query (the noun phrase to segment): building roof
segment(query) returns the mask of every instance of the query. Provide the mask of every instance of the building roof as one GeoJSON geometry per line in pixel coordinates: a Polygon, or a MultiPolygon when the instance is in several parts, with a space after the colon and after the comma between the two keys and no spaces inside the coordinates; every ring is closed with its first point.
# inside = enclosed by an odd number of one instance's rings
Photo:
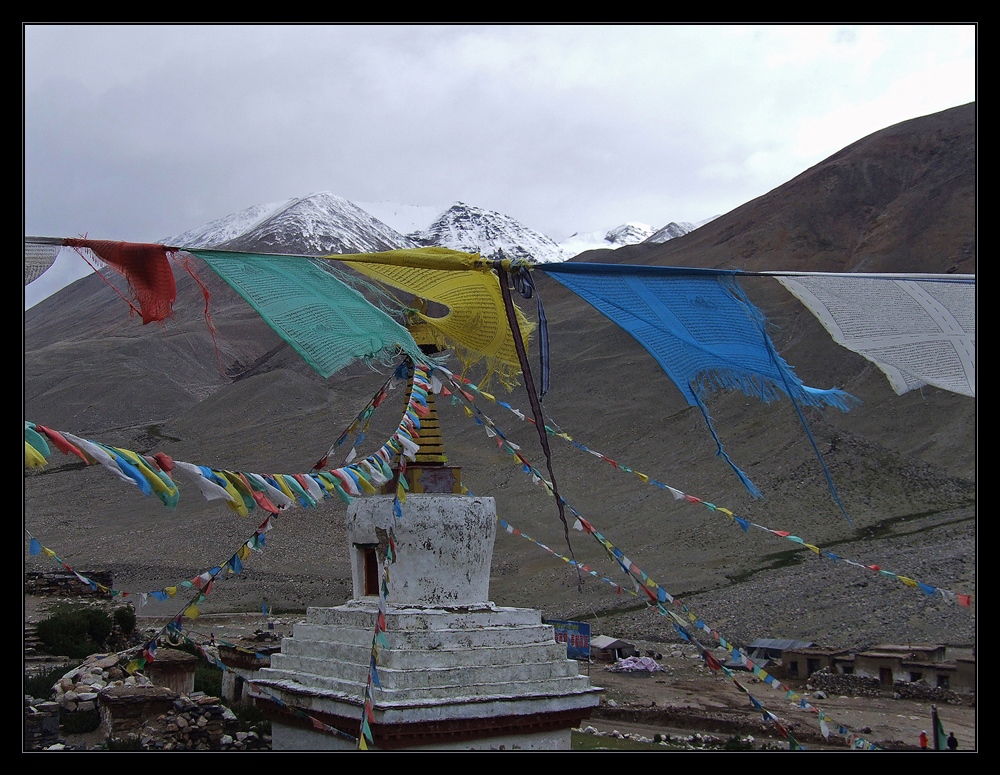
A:
{"type": "Polygon", "coordinates": [[[607,636],[602,635],[592,637],[590,641],[591,647],[603,650],[611,648],[634,648],[633,644],[607,636]]]}
{"type": "Polygon", "coordinates": [[[766,649],[779,650],[808,648],[814,646],[814,642],[788,639],[779,639],[759,638],[748,644],[747,649],[766,649]]]}
{"type": "Polygon", "coordinates": [[[793,651],[799,654],[832,657],[836,658],[842,655],[849,655],[850,653],[848,649],[833,647],[810,646],[802,647],[793,647],[784,648],[783,651],[793,651]]]}
{"type": "Polygon", "coordinates": [[[904,652],[927,651],[936,651],[947,647],[941,644],[928,644],[878,644],[871,647],[870,651],[889,652],[904,652]]]}

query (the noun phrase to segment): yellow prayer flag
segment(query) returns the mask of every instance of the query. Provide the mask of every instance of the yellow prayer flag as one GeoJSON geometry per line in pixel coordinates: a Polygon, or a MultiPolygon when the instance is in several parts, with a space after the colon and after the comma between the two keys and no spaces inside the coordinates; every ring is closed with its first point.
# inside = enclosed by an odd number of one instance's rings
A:
{"type": "Polygon", "coordinates": [[[358,476],[358,483],[365,493],[370,495],[378,492],[374,486],[364,476],[359,473],[358,476]]]}
{"type": "Polygon", "coordinates": [[[37,469],[44,467],[47,461],[43,455],[42,455],[25,440],[25,464],[28,468],[37,469]]]}
{"type": "MultiPolygon", "coordinates": [[[[491,377],[495,375],[506,388],[512,388],[520,371],[519,358],[507,318],[499,281],[488,263],[477,256],[439,248],[348,256],[337,255],[328,257],[351,262],[352,267],[372,278],[412,294],[421,299],[441,304],[449,309],[443,317],[433,317],[419,312],[415,313],[428,327],[438,347],[453,349],[465,371],[480,361],[485,361],[486,374],[480,381],[481,388],[487,386],[491,377]]],[[[534,325],[515,307],[518,325],[525,344],[534,325]]]]}

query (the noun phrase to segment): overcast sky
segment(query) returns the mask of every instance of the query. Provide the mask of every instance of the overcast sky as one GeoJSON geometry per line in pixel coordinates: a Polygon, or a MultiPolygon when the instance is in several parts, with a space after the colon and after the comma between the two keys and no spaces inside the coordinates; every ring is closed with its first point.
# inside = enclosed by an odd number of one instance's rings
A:
{"type": "Polygon", "coordinates": [[[27,235],[159,241],[249,206],[329,191],[355,202],[395,202],[444,210],[456,200],[501,212],[554,239],[636,220],[658,228],[673,220],[694,222],[726,212],[767,192],[852,142],[889,125],[976,100],[976,26],[124,26],[24,25],[24,228],[27,235]]]}

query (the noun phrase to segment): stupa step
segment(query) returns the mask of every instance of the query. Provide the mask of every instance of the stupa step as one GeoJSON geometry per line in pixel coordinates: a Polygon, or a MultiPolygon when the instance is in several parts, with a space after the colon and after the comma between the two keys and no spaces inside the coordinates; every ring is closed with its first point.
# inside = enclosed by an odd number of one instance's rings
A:
{"type": "MultiPolygon", "coordinates": [[[[551,626],[536,625],[516,627],[484,627],[476,629],[453,630],[449,629],[403,630],[388,628],[385,634],[391,648],[455,650],[484,647],[514,646],[519,647],[554,642],[551,626]]],[[[352,644],[371,644],[374,628],[349,628],[333,625],[317,625],[301,622],[294,626],[293,638],[306,640],[352,644]]]]}
{"type": "MultiPolygon", "coordinates": [[[[388,638],[390,648],[379,648],[379,663],[400,669],[411,666],[434,665],[440,663],[446,654],[448,664],[461,665],[492,665],[519,664],[525,662],[548,662],[566,658],[565,644],[543,643],[513,648],[502,646],[487,646],[477,650],[457,649],[446,650],[422,648],[402,649],[392,647],[392,641],[388,638]]],[[[341,661],[367,662],[371,646],[371,632],[365,642],[350,643],[302,639],[297,637],[283,640],[280,657],[293,656],[341,661]]],[[[276,654],[272,656],[272,662],[280,655],[276,654]]]]}
{"type": "MultiPolygon", "coordinates": [[[[487,626],[500,626],[537,625],[541,623],[540,611],[535,610],[484,605],[479,607],[465,607],[454,610],[438,608],[394,608],[390,606],[386,613],[387,628],[400,630],[417,629],[474,629],[487,626]]],[[[329,608],[308,608],[305,621],[311,624],[329,624],[368,627],[373,625],[377,612],[374,603],[356,603],[329,608]]]]}
{"type": "MultiPolygon", "coordinates": [[[[443,700],[453,703],[509,698],[546,696],[550,697],[595,692],[586,675],[512,680],[509,672],[498,681],[435,683],[420,684],[418,679],[413,685],[398,688],[388,684],[388,676],[379,671],[378,675],[382,688],[373,686],[371,690],[373,703],[377,706],[409,703],[414,704],[443,700]]],[[[270,668],[262,670],[257,682],[262,687],[279,684],[288,691],[305,694],[320,692],[337,694],[346,699],[361,698],[367,683],[367,669],[361,680],[325,675],[314,675],[298,671],[270,668]]],[[[444,676],[436,676],[439,681],[444,676]]]]}
{"type": "MultiPolygon", "coordinates": [[[[538,662],[521,664],[445,666],[437,665],[423,665],[405,668],[394,668],[386,664],[379,664],[377,670],[382,688],[387,690],[425,687],[500,684],[507,680],[528,681],[573,677],[579,674],[576,663],[572,661],[563,659],[558,661],[538,662]]],[[[335,665],[328,660],[297,656],[282,655],[282,660],[272,660],[272,669],[296,673],[306,676],[341,676],[339,664],[335,665]]],[[[349,669],[349,674],[353,676],[355,671],[349,669]]]]}
{"type": "MultiPolygon", "coordinates": [[[[598,704],[601,689],[577,684],[572,687],[561,686],[559,693],[547,696],[543,694],[497,695],[458,695],[434,698],[430,697],[408,698],[398,694],[390,697],[374,688],[380,697],[373,697],[372,711],[377,722],[385,724],[412,724],[433,721],[446,723],[457,719],[524,716],[576,708],[590,709],[598,704]]],[[[307,711],[316,711],[348,718],[361,718],[364,698],[360,695],[332,689],[306,688],[284,680],[262,679],[256,683],[252,691],[259,696],[273,693],[281,697],[284,702],[307,711]]]]}

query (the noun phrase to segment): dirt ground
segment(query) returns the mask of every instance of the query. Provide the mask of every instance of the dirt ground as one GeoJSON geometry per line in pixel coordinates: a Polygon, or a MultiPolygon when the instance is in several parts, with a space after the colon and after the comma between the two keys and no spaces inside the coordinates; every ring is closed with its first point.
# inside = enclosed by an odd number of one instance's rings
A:
{"type": "MultiPolygon", "coordinates": [[[[588,724],[603,732],[619,731],[651,737],[656,733],[687,737],[696,732],[723,737],[752,735],[757,743],[769,741],[782,748],[789,745],[729,678],[704,668],[701,660],[685,658],[660,660],[666,669],[662,673],[642,674],[610,673],[604,666],[590,665],[592,683],[606,690],[601,707],[588,724]]],[[[877,698],[832,695],[821,699],[802,684],[790,687],[807,702],[862,737],[890,750],[917,750],[920,731],[931,729],[931,702],[893,699],[890,695],[877,698]]],[[[847,740],[834,728],[828,740],[822,737],[817,716],[785,698],[784,691],[775,691],[751,676],[739,675],[737,679],[763,707],[778,717],[782,726],[807,749],[848,750],[847,740]]],[[[955,731],[960,751],[977,750],[977,720],[975,707],[947,704],[936,707],[947,732],[955,731]]]]}
{"type": "MultiPolygon", "coordinates": [[[[756,743],[787,747],[788,743],[730,678],[708,669],[692,648],[669,648],[659,661],[662,673],[613,673],[602,663],[581,663],[581,672],[589,673],[592,684],[605,689],[600,709],[585,724],[603,732],[617,731],[652,738],[654,734],[688,737],[695,733],[728,739],[731,735],[752,735],[756,743]]],[[[931,729],[931,702],[892,699],[891,695],[878,698],[835,696],[819,699],[801,682],[787,685],[810,704],[865,739],[893,750],[917,750],[920,731],[931,729]]],[[[737,679],[807,749],[848,750],[847,741],[834,728],[828,740],[822,737],[816,714],[805,710],[749,674],[739,675],[737,679]]],[[[247,643],[275,642],[290,634],[298,617],[233,614],[207,614],[190,623],[189,636],[247,643]]],[[[974,751],[977,745],[977,709],[965,704],[937,706],[938,713],[947,731],[955,731],[960,751],[974,751]]],[[[162,622],[140,617],[139,628],[158,626],[162,622]]]]}

